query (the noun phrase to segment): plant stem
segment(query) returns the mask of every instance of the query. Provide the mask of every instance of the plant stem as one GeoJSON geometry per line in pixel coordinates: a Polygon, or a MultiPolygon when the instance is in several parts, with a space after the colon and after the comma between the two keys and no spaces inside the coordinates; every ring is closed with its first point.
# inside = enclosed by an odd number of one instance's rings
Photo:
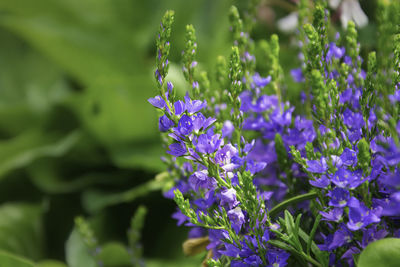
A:
{"type": "Polygon", "coordinates": [[[315,192],[310,192],[305,194],[293,197],[282,202],[277,205],[270,210],[269,213],[270,216],[273,217],[288,206],[307,200],[313,199],[317,197],[317,193],[315,192]]]}

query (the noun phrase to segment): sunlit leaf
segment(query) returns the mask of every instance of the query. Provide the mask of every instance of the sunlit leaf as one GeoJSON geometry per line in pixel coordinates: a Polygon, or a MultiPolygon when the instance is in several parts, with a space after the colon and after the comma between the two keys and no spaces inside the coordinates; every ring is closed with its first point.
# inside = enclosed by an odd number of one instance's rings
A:
{"type": "Polygon", "coordinates": [[[386,238],[371,243],[364,249],[360,255],[359,260],[357,266],[360,267],[375,267],[379,266],[390,267],[395,267],[399,266],[400,258],[400,238],[386,238]]]}

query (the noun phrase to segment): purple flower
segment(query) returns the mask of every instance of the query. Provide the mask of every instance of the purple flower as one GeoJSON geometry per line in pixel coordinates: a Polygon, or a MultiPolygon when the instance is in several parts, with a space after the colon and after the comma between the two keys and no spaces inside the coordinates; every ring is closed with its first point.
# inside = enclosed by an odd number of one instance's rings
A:
{"type": "Polygon", "coordinates": [[[205,101],[195,100],[191,100],[188,94],[188,92],[185,96],[185,103],[187,112],[191,114],[196,113],[207,106],[207,102],[205,101]]]}
{"type": "Polygon", "coordinates": [[[251,105],[252,110],[259,113],[264,111],[269,110],[276,108],[277,104],[278,104],[276,100],[276,96],[272,95],[272,96],[265,95],[261,95],[257,100],[255,105],[251,105]]]}
{"type": "Polygon", "coordinates": [[[175,115],[179,116],[180,115],[186,110],[186,109],[185,105],[183,101],[179,100],[174,103],[175,115]]]}
{"type": "Polygon", "coordinates": [[[267,163],[265,162],[256,162],[252,160],[248,160],[246,167],[246,170],[251,172],[253,174],[257,173],[263,170],[267,165],[267,163]]]}
{"type": "Polygon", "coordinates": [[[329,204],[330,206],[337,207],[341,208],[346,206],[347,204],[348,199],[349,201],[350,196],[349,192],[345,189],[336,187],[336,188],[329,192],[328,192],[327,196],[331,197],[329,204]]]}
{"type": "Polygon", "coordinates": [[[205,236],[206,233],[204,228],[200,227],[194,227],[189,231],[188,236],[190,238],[197,238],[205,236]]]}
{"type": "Polygon", "coordinates": [[[366,207],[364,203],[359,201],[356,197],[351,197],[348,203],[349,211],[349,221],[347,224],[347,226],[350,230],[355,231],[360,229],[372,223],[376,223],[380,221],[380,219],[378,215],[380,215],[380,209],[375,210],[371,210],[366,207]]]}
{"type": "Polygon", "coordinates": [[[357,155],[355,151],[351,149],[347,148],[345,148],[343,152],[340,156],[340,160],[341,159],[343,164],[347,166],[354,166],[356,163],[357,165],[357,155]]]}
{"type": "Polygon", "coordinates": [[[375,200],[375,201],[382,209],[382,215],[385,216],[400,216],[400,192],[398,191],[383,199],[375,200]]]}
{"type": "Polygon", "coordinates": [[[321,178],[314,180],[309,180],[309,183],[315,187],[321,188],[325,188],[330,184],[330,180],[328,179],[326,175],[322,175],[321,178]]]}
{"type": "Polygon", "coordinates": [[[307,167],[308,165],[307,171],[315,173],[319,173],[321,174],[326,172],[328,168],[326,161],[324,157],[323,157],[319,160],[307,160],[307,167]]]}
{"type": "Polygon", "coordinates": [[[255,73],[252,78],[253,78],[253,81],[256,87],[264,87],[269,84],[271,80],[271,76],[269,76],[265,78],[262,77],[258,74],[260,73],[255,73]]]}
{"type": "Polygon", "coordinates": [[[290,254],[283,250],[275,250],[269,249],[266,254],[269,264],[268,266],[275,267],[283,267],[287,265],[287,261],[290,256],[290,254]]]}
{"type": "Polygon", "coordinates": [[[246,90],[242,92],[239,97],[241,102],[241,105],[240,110],[244,112],[246,112],[250,110],[252,106],[252,95],[251,91],[247,90],[246,90]]]}
{"type": "Polygon", "coordinates": [[[215,203],[215,199],[214,192],[212,189],[205,194],[206,196],[203,198],[194,199],[193,204],[196,205],[198,210],[205,211],[209,208],[215,203]]]}
{"type": "Polygon", "coordinates": [[[303,77],[302,69],[300,68],[296,68],[298,69],[292,69],[290,72],[290,73],[292,77],[295,82],[304,82],[305,80],[304,75],[303,77]]]}
{"type": "Polygon", "coordinates": [[[339,168],[336,172],[331,179],[331,180],[337,187],[344,188],[348,188],[353,189],[359,186],[363,182],[361,179],[362,171],[360,170],[361,171],[352,172],[348,170],[343,168],[339,168]]]}
{"type": "Polygon", "coordinates": [[[237,208],[232,209],[227,212],[228,217],[232,224],[232,228],[238,233],[245,222],[245,217],[240,207],[235,207],[237,208]]]}
{"type": "Polygon", "coordinates": [[[233,123],[231,121],[227,120],[224,122],[221,132],[222,130],[222,137],[224,138],[226,137],[231,138],[233,132],[235,128],[234,127],[233,123]]]}
{"type": "Polygon", "coordinates": [[[231,162],[231,159],[238,154],[238,150],[233,146],[230,144],[226,144],[225,146],[217,151],[215,155],[215,162],[225,169],[228,170],[238,167],[238,165],[231,162]]]}
{"type": "Polygon", "coordinates": [[[244,261],[247,265],[248,266],[262,266],[263,263],[260,257],[259,256],[254,254],[255,255],[252,255],[244,259],[244,261]]]}
{"type": "Polygon", "coordinates": [[[347,229],[344,224],[340,224],[340,228],[332,235],[332,234],[325,238],[325,242],[323,245],[319,245],[319,246],[321,250],[330,251],[334,250],[346,244],[350,243],[353,237],[351,232],[347,230],[347,229]]]}
{"type": "MultiPolygon", "coordinates": [[[[219,252],[223,255],[224,255],[235,258],[239,256],[240,249],[235,246],[231,244],[226,243],[224,244],[225,250],[220,250],[219,252]]],[[[241,265],[236,265],[239,266],[241,265]]]]}
{"type": "Polygon", "coordinates": [[[178,221],[177,224],[179,226],[183,224],[185,222],[189,220],[189,218],[185,215],[184,215],[178,208],[176,212],[172,214],[172,218],[176,219],[178,221]]]}
{"type": "Polygon", "coordinates": [[[354,254],[358,254],[360,253],[360,249],[356,247],[352,246],[342,255],[341,259],[345,260],[347,263],[349,267],[354,267],[354,254]]]}
{"type": "Polygon", "coordinates": [[[193,124],[193,131],[197,132],[201,130],[201,129],[205,130],[206,129],[213,124],[216,120],[216,119],[211,117],[207,118],[200,112],[199,112],[191,116],[193,124]]]}
{"type": "Polygon", "coordinates": [[[387,230],[386,229],[382,229],[378,230],[379,229],[375,226],[368,228],[363,231],[363,236],[362,240],[361,247],[364,248],[370,243],[381,239],[385,237],[389,234],[387,230]]]}
{"type": "Polygon", "coordinates": [[[194,127],[193,124],[191,117],[190,117],[187,115],[183,115],[180,119],[178,123],[178,129],[177,129],[180,134],[185,136],[191,133],[194,127]]]}
{"type": "Polygon", "coordinates": [[[360,129],[365,125],[362,114],[361,113],[353,112],[349,109],[346,109],[343,114],[343,122],[344,122],[346,126],[348,126],[351,130],[360,129]]]}
{"type": "Polygon", "coordinates": [[[184,143],[173,143],[169,146],[169,150],[166,152],[169,154],[177,157],[182,156],[187,153],[186,147],[184,143]]]}
{"type": "Polygon", "coordinates": [[[337,47],[335,43],[331,42],[333,43],[330,43],[329,49],[326,55],[326,61],[330,61],[334,56],[337,59],[339,59],[343,57],[345,53],[345,48],[343,47],[337,47]]]}
{"type": "Polygon", "coordinates": [[[225,189],[221,191],[221,205],[228,205],[229,209],[231,209],[239,203],[236,198],[236,190],[232,188],[228,189],[225,189]]]}
{"type": "Polygon", "coordinates": [[[343,213],[343,208],[333,208],[333,209],[328,212],[329,213],[321,211],[319,213],[323,216],[323,220],[332,221],[333,221],[337,222],[341,220],[343,213]]]}
{"type": "Polygon", "coordinates": [[[189,178],[189,183],[193,190],[197,191],[200,189],[198,188],[209,189],[213,189],[216,184],[216,182],[214,178],[208,176],[207,172],[205,171],[196,171],[196,172],[192,174],[189,178]]]}
{"type": "Polygon", "coordinates": [[[155,107],[161,109],[163,109],[166,105],[165,101],[164,100],[161,96],[157,96],[153,98],[149,98],[148,101],[151,104],[155,107]]]}
{"type": "Polygon", "coordinates": [[[159,130],[162,132],[167,132],[174,124],[175,123],[171,120],[165,115],[164,115],[159,118],[159,130]]]}
{"type": "Polygon", "coordinates": [[[204,154],[209,154],[213,153],[218,149],[221,144],[223,140],[221,139],[219,134],[212,135],[206,134],[201,134],[194,143],[197,151],[204,154]]]}

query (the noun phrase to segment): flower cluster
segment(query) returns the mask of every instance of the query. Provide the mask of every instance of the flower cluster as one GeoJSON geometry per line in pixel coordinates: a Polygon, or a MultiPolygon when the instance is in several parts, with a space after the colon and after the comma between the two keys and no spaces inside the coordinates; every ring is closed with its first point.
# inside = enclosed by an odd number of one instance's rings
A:
{"type": "MultiPolygon", "coordinates": [[[[400,231],[396,226],[400,215],[400,183],[398,167],[400,160],[399,134],[400,80],[399,76],[400,44],[394,47],[394,63],[380,73],[376,70],[378,61],[374,52],[370,53],[367,63],[367,71],[363,70],[355,26],[350,20],[342,37],[338,35],[333,43],[328,41],[328,12],[318,2],[314,10],[312,24],[305,25],[300,35],[302,46],[302,67],[291,72],[294,79],[304,90],[304,115],[296,115],[294,106],[284,100],[282,72],[279,62],[279,43],[276,34],[265,44],[268,61],[263,74],[256,72],[253,41],[249,37],[252,23],[242,21],[236,8],[231,9],[230,18],[234,45],[227,69],[223,57],[218,60],[215,94],[212,90],[206,74],[195,71],[196,38],[193,27],[188,25],[183,71],[191,89],[181,100],[177,98],[172,83],[164,81],[168,70],[169,36],[174,13],[168,11],[164,17],[159,33],[156,78],[160,94],[148,101],[160,111],[159,129],[163,134],[170,174],[175,184],[163,194],[175,200],[179,209],[172,215],[179,224],[191,227],[188,240],[184,245],[185,254],[195,254],[205,248],[208,252],[204,263],[213,266],[310,266],[354,266],[358,254],[371,242],[386,237],[399,237],[400,231]],[[384,79],[384,72],[393,76],[392,80],[384,79]],[[387,86],[392,88],[389,93],[382,88],[387,86]]],[[[249,9],[254,11],[254,0],[249,9]]]]}

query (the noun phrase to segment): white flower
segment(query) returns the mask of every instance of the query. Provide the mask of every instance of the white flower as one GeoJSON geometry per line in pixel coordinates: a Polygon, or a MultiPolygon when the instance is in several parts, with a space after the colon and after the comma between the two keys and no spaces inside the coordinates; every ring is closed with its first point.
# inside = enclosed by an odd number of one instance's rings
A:
{"type": "Polygon", "coordinates": [[[297,28],[298,22],[298,12],[293,12],[288,15],[282,18],[277,21],[277,28],[284,32],[292,32],[297,28]]]}
{"type": "Polygon", "coordinates": [[[348,21],[352,20],[359,27],[363,27],[367,25],[368,23],[368,18],[361,8],[360,4],[359,4],[358,0],[329,0],[329,4],[331,8],[335,9],[339,7],[341,12],[340,17],[341,22],[343,27],[347,27],[347,25],[348,21]]]}

